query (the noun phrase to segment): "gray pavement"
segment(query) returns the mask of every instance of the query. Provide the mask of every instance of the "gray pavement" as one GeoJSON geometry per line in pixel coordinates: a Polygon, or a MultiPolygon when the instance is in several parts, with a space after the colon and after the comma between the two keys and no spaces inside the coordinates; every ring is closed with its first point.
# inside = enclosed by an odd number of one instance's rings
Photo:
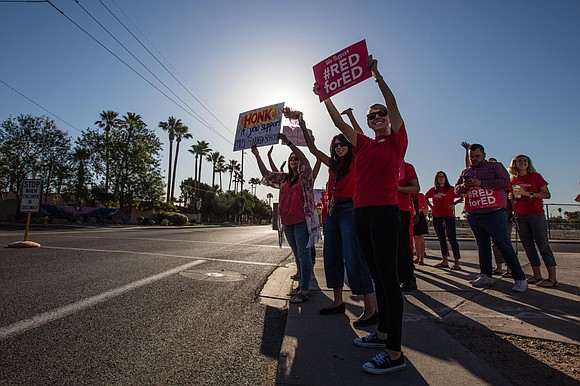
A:
{"type": "MultiPolygon", "coordinates": [[[[261,294],[263,303],[279,308],[289,308],[278,368],[277,385],[383,385],[387,382],[394,385],[450,385],[505,385],[511,384],[499,372],[474,355],[446,332],[445,326],[461,325],[484,330],[578,344],[580,333],[580,244],[576,244],[572,252],[556,252],[559,285],[555,288],[540,288],[532,285],[524,294],[512,292],[513,279],[501,278],[489,289],[475,289],[467,282],[478,274],[477,251],[462,249],[462,271],[453,271],[434,267],[440,260],[438,251],[427,249],[426,265],[415,266],[419,289],[406,294],[403,330],[403,351],[407,359],[407,370],[385,375],[370,375],[362,372],[362,365],[381,349],[356,347],[353,343],[354,338],[366,335],[377,326],[357,330],[351,325],[362,311],[362,296],[355,296],[345,287],[344,299],[347,304],[346,314],[323,316],[318,311],[331,302],[332,292],[325,287],[324,270],[321,256],[314,268],[314,278],[310,300],[301,305],[288,304],[287,294],[296,283],[289,277],[296,272],[294,264],[275,270],[261,294]]],[[[528,275],[532,272],[525,255],[519,255],[525,271],[528,275]]]]}

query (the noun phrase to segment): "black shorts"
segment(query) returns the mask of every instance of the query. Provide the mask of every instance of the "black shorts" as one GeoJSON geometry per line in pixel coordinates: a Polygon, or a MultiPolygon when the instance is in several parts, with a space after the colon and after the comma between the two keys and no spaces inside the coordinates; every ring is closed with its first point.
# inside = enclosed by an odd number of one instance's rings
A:
{"type": "Polygon", "coordinates": [[[424,214],[420,213],[419,214],[419,220],[416,225],[415,223],[413,226],[413,235],[415,236],[428,234],[428,226],[424,214]]]}

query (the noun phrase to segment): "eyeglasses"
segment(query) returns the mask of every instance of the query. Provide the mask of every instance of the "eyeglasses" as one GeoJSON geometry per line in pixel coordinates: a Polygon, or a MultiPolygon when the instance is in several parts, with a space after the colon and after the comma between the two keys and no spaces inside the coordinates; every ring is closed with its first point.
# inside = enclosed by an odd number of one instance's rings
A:
{"type": "Polygon", "coordinates": [[[290,161],[298,161],[298,158],[294,157],[291,157],[287,160],[290,161]]]}
{"type": "Polygon", "coordinates": [[[346,147],[347,145],[347,144],[339,142],[335,142],[337,143],[333,143],[333,145],[332,145],[334,149],[338,148],[339,147],[346,147]]]}
{"type": "Polygon", "coordinates": [[[372,120],[376,118],[378,114],[379,117],[384,117],[388,115],[388,112],[384,110],[380,110],[380,111],[368,114],[367,117],[368,120],[372,120]]]}

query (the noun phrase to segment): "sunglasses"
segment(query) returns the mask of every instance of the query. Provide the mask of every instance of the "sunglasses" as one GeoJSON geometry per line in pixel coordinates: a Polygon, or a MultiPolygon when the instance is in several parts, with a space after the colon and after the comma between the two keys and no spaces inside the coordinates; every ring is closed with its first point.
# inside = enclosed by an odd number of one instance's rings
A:
{"type": "Polygon", "coordinates": [[[298,161],[298,158],[294,157],[291,157],[287,160],[290,161],[298,161]]]}
{"type": "Polygon", "coordinates": [[[386,117],[388,114],[388,112],[384,110],[380,110],[380,111],[368,114],[367,117],[368,120],[372,120],[376,118],[378,114],[379,117],[386,117]]]}
{"type": "Polygon", "coordinates": [[[332,149],[335,149],[339,147],[346,147],[347,145],[347,144],[339,142],[335,142],[337,143],[333,143],[332,147],[334,148],[332,149]]]}

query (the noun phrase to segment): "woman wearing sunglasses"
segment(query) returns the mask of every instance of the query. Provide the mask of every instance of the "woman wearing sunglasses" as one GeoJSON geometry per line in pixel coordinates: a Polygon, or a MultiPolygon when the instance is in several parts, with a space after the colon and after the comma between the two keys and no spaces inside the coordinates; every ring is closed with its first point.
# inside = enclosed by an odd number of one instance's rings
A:
{"type": "Polygon", "coordinates": [[[359,245],[355,229],[353,192],[354,194],[354,168],[352,147],[343,134],[333,136],[330,147],[330,157],[316,147],[313,139],[309,134],[304,120],[300,118],[299,123],[309,150],[317,159],[329,168],[329,178],[327,184],[328,208],[324,230],[324,242],[323,255],[327,287],[333,289],[333,303],[320,310],[320,314],[325,315],[344,313],[346,308],[343,298],[344,274],[346,268],[349,285],[353,295],[363,295],[364,303],[364,309],[358,320],[353,323],[355,327],[362,327],[377,323],[378,316],[374,306],[374,289],[370,272],[359,245]]]}
{"type": "Polygon", "coordinates": [[[297,147],[283,134],[279,134],[278,138],[282,140],[282,144],[287,145],[292,151],[288,159],[288,173],[270,172],[262,160],[255,144],[251,149],[255,156],[265,185],[280,189],[279,202],[279,208],[282,226],[279,232],[283,232],[300,267],[299,288],[292,294],[291,303],[302,303],[308,300],[312,270],[311,250],[320,235],[319,219],[314,199],[313,189],[314,181],[311,167],[303,152],[297,147]]]}
{"type": "MultiPolygon", "coordinates": [[[[355,149],[356,159],[354,170],[355,176],[354,202],[355,210],[355,223],[358,239],[374,280],[378,309],[378,329],[367,336],[353,340],[356,345],[366,347],[381,347],[385,349],[363,365],[363,371],[375,374],[384,374],[405,369],[406,365],[401,349],[403,308],[403,297],[397,273],[397,256],[400,219],[397,194],[399,175],[399,166],[403,162],[408,142],[406,131],[393,94],[378,70],[376,61],[369,55],[367,63],[384,98],[386,105],[374,104],[368,109],[367,124],[375,133],[374,139],[357,132],[344,120],[330,98],[323,101],[333,122],[355,149]]],[[[315,84],[313,90],[318,95],[319,85],[315,84]]]]}

